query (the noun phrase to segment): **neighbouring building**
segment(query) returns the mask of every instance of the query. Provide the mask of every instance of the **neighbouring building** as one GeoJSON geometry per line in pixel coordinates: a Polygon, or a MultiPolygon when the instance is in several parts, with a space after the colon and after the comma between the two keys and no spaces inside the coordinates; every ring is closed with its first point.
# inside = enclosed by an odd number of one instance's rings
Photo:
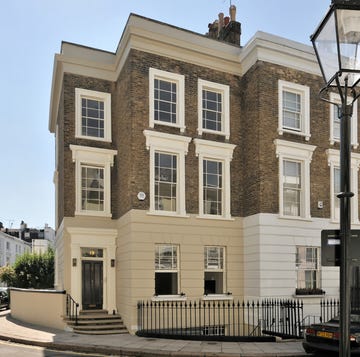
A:
{"type": "MultiPolygon", "coordinates": [[[[318,94],[323,82],[312,47],[259,31],[244,46],[240,46],[240,25],[231,6],[231,18],[221,16],[211,24],[207,35],[202,35],[137,15],[130,15],[115,53],[66,42],[62,43],[60,53],[55,56],[51,97],[49,128],[56,138],[56,165],[54,178],[56,190],[56,288],[66,290],[83,310],[104,309],[121,315],[129,331],[137,330],[136,304],[140,300],[216,300],[282,298],[306,298],[307,305],[318,304],[321,297],[338,297],[339,273],[337,267],[320,267],[321,229],[338,229],[339,218],[339,123],[334,107],[320,100],[318,94]]],[[[354,229],[359,227],[358,174],[360,163],[356,107],[352,123],[352,220],[354,229]]],[[[331,100],[339,100],[334,93],[331,100]]]]}
{"type": "Polygon", "coordinates": [[[27,252],[31,252],[31,245],[18,238],[5,233],[4,231],[0,231],[0,266],[13,265],[15,262],[18,256],[20,256],[27,252]]]}
{"type": "Polygon", "coordinates": [[[21,221],[20,228],[4,228],[3,231],[8,234],[15,237],[19,238],[25,242],[29,243],[32,248],[32,252],[40,254],[46,252],[50,248],[54,248],[55,236],[55,230],[47,224],[44,225],[44,228],[29,228],[27,224],[23,221],[21,221]]]}

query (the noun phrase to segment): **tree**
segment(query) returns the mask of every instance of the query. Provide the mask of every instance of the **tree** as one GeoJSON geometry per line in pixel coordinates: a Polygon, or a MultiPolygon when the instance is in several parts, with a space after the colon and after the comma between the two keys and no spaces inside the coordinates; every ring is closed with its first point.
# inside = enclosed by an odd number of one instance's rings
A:
{"type": "Polygon", "coordinates": [[[53,288],[54,280],[54,251],[50,248],[46,253],[42,254],[32,253],[26,253],[22,256],[18,257],[13,267],[4,267],[4,272],[0,269],[0,280],[4,282],[9,286],[21,288],[33,288],[38,289],[53,288]]]}
{"type": "Polygon", "coordinates": [[[15,272],[13,267],[8,265],[6,266],[4,266],[0,267],[0,281],[5,283],[8,286],[15,286],[16,278],[15,272]]]}

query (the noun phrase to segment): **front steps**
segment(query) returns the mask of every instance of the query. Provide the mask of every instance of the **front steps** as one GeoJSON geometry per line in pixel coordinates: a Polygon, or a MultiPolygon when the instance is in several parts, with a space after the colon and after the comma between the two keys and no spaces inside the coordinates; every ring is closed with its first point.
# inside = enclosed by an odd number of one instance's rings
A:
{"type": "Polygon", "coordinates": [[[74,321],[65,318],[65,320],[68,326],[76,333],[81,334],[95,335],[118,334],[124,334],[128,333],[128,332],[120,316],[116,314],[108,314],[108,312],[104,310],[87,310],[85,311],[80,311],[78,318],[78,323],[76,326],[74,321]]]}

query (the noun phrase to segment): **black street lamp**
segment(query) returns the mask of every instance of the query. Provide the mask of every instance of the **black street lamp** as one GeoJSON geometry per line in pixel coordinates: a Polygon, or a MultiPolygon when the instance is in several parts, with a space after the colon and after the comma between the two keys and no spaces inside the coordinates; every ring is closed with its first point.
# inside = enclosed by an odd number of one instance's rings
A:
{"type": "Polygon", "coordinates": [[[326,85],[320,92],[321,99],[330,102],[326,95],[328,91],[334,90],[339,93],[341,100],[341,105],[334,103],[338,108],[340,123],[340,180],[341,192],[338,196],[340,200],[340,235],[341,239],[340,250],[340,357],[350,357],[350,326],[351,300],[350,296],[351,266],[349,257],[351,233],[351,217],[350,200],[353,195],[350,186],[351,149],[351,120],[353,105],[359,95],[355,92],[360,80],[360,0],[332,0],[330,9],[312,36],[311,39],[326,85]]]}

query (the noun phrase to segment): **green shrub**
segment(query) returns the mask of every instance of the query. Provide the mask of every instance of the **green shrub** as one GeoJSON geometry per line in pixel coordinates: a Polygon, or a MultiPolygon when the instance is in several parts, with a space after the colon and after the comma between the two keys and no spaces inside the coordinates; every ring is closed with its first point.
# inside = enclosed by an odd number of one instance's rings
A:
{"type": "Polygon", "coordinates": [[[23,255],[18,257],[13,266],[14,267],[3,267],[4,269],[0,271],[0,280],[4,282],[9,286],[21,288],[31,288],[40,289],[53,288],[54,280],[54,253],[52,249],[49,249],[46,253],[42,254],[30,253],[26,253],[23,255]]]}

